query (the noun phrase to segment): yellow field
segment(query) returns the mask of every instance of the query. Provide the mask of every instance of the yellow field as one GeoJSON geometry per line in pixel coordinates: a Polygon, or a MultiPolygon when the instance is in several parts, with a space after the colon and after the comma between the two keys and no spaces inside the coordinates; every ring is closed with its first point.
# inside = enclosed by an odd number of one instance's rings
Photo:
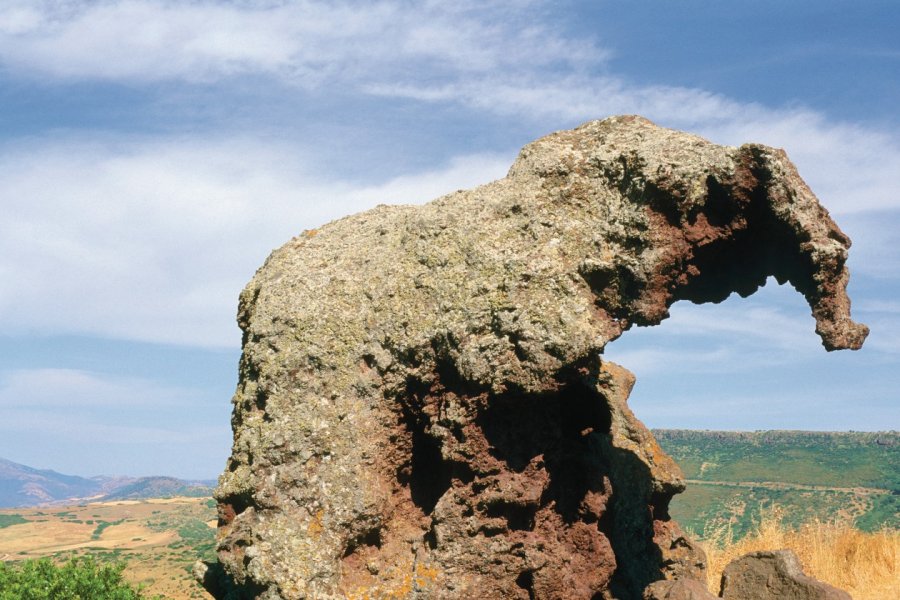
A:
{"type": "Polygon", "coordinates": [[[736,542],[732,540],[727,526],[722,528],[703,543],[709,559],[708,584],[710,591],[717,594],[722,571],[730,561],[747,553],[762,550],[790,549],[796,553],[806,574],[846,591],[856,600],[883,600],[900,597],[900,531],[887,529],[872,533],[859,531],[846,522],[825,523],[818,521],[808,523],[795,530],[785,527],[778,510],[774,509],[765,514],[760,524],[752,534],[736,542]]]}
{"type": "Polygon", "coordinates": [[[201,552],[207,551],[214,537],[215,511],[206,498],[174,498],[137,501],[98,502],[78,506],[0,510],[0,515],[19,515],[29,522],[0,528],[0,560],[13,561],[50,556],[61,560],[74,555],[89,553],[104,559],[124,561],[128,564],[123,576],[131,582],[144,585],[147,593],[162,595],[173,600],[206,599],[212,598],[194,582],[189,570],[201,552]]]}

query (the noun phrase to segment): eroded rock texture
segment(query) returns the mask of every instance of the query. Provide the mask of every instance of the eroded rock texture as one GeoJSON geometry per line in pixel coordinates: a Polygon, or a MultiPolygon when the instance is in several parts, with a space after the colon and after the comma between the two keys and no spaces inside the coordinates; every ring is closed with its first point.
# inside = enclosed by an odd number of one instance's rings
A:
{"type": "Polygon", "coordinates": [[[229,580],[212,585],[221,596],[275,599],[324,598],[639,598],[650,581],[700,575],[704,559],[666,514],[670,498],[684,487],[680,472],[626,407],[632,374],[598,357],[605,345],[633,325],[659,324],[674,301],[718,302],[733,292],[748,296],[771,275],[799,290],[809,301],[819,334],[828,349],[860,347],[868,330],[850,320],[845,262],[850,244],[780,150],[752,144],[737,148],[717,146],[695,136],[663,129],[638,116],[614,117],[547,136],[525,147],[505,179],[417,206],[382,206],[304,233],[274,252],[242,293],[238,317],[245,339],[233,414],[234,450],[219,486],[219,556],[229,580]]]}

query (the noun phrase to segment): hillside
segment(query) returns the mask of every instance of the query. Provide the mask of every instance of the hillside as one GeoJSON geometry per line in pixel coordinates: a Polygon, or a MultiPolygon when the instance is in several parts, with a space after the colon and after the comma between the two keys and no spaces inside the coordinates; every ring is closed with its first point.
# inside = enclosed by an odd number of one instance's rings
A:
{"type": "Polygon", "coordinates": [[[14,562],[32,558],[49,557],[62,561],[75,555],[89,554],[103,561],[124,561],[128,564],[123,576],[132,583],[146,586],[147,598],[160,594],[169,600],[210,599],[191,576],[192,565],[199,557],[210,561],[214,556],[216,516],[215,502],[208,498],[181,498],[93,502],[68,506],[0,510],[0,561],[14,562]]]}
{"type": "Polygon", "coordinates": [[[24,507],[48,504],[73,503],[85,500],[139,499],[178,496],[210,496],[213,483],[208,481],[191,482],[169,477],[112,477],[102,476],[89,478],[78,476],[62,474],[52,470],[41,470],[0,458],[0,508],[24,507]]]}
{"type": "Polygon", "coordinates": [[[103,500],[141,499],[166,497],[208,497],[212,494],[211,486],[206,482],[189,482],[171,477],[141,477],[109,492],[104,496],[103,500]]]}
{"type": "Polygon", "coordinates": [[[813,518],[829,521],[838,518],[850,520],[859,528],[870,531],[881,527],[900,528],[900,432],[822,432],[782,431],[734,432],[675,430],[655,430],[654,434],[664,450],[680,464],[688,481],[688,490],[674,499],[671,506],[672,516],[699,536],[727,525],[738,536],[743,535],[759,520],[761,509],[775,505],[783,509],[788,524],[797,524],[813,518]]]}

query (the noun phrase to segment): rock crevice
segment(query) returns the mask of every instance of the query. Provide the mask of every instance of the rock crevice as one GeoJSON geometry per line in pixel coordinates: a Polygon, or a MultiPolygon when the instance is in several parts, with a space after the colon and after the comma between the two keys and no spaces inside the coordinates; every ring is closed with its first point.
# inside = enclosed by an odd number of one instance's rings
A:
{"type": "Polygon", "coordinates": [[[733,292],[748,296],[771,276],[791,284],[806,297],[826,349],[860,348],[868,329],[851,321],[845,264],[850,243],[821,206],[782,151],[754,144],[731,149],[627,115],[594,122],[542,138],[524,148],[505,179],[444,197],[420,207],[379,207],[306,232],[273,253],[241,294],[238,320],[244,332],[239,386],[233,401],[234,446],[218,488],[220,568],[203,571],[219,597],[280,599],[325,598],[637,598],[653,580],[700,576],[705,559],[668,516],[668,500],[683,488],[681,473],[626,406],[634,376],[599,356],[606,344],[634,325],[659,324],[674,301],[719,302],[733,292]]]}

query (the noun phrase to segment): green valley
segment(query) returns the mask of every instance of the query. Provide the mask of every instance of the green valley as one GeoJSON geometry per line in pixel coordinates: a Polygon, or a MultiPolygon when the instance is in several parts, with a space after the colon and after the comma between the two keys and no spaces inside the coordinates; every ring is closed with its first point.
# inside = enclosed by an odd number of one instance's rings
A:
{"type": "Polygon", "coordinates": [[[688,481],[688,489],[672,501],[670,512],[682,525],[701,537],[717,529],[730,528],[735,537],[743,536],[759,520],[761,511],[776,507],[783,515],[785,524],[796,525],[815,518],[825,521],[840,519],[852,521],[858,528],[869,531],[884,527],[900,529],[900,433],[772,431],[737,432],[677,430],[653,430],[660,446],[680,464],[688,481]]]}

